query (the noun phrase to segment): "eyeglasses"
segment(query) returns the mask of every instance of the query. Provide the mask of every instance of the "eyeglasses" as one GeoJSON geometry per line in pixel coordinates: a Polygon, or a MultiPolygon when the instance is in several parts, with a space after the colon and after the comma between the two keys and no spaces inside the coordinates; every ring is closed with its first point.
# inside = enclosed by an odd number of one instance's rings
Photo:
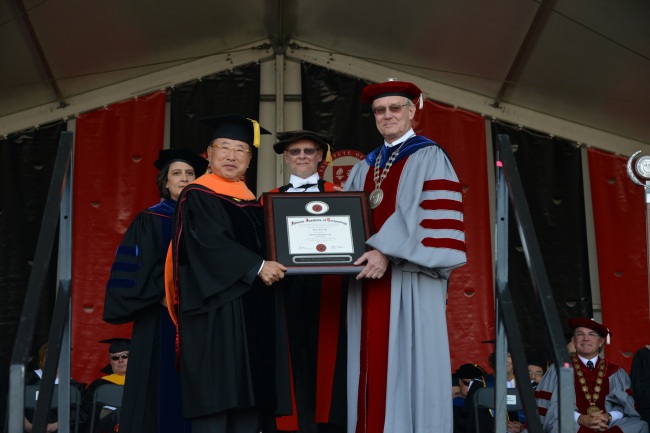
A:
{"type": "Polygon", "coordinates": [[[536,371],[534,372],[529,370],[529,376],[543,377],[544,373],[540,371],[536,371]]]}
{"type": "Polygon", "coordinates": [[[314,155],[318,149],[314,148],[292,148],[287,150],[290,155],[293,156],[299,156],[302,151],[305,155],[310,156],[314,155]]]}
{"type": "Polygon", "coordinates": [[[250,151],[252,150],[242,148],[240,147],[234,147],[217,144],[214,144],[210,146],[214,148],[216,147],[219,154],[224,155],[230,154],[231,151],[234,151],[236,157],[242,157],[247,154],[252,152],[250,151]]]}
{"type": "Polygon", "coordinates": [[[109,356],[112,361],[117,361],[121,358],[122,359],[127,359],[129,358],[129,354],[127,353],[124,354],[114,355],[109,356]]]}
{"type": "Polygon", "coordinates": [[[574,335],[576,339],[581,338],[586,338],[591,339],[596,338],[601,336],[595,332],[589,332],[585,333],[581,331],[577,332],[574,335]]]}
{"type": "Polygon", "coordinates": [[[382,106],[380,107],[372,107],[372,110],[375,115],[383,115],[387,112],[385,111],[388,110],[393,114],[395,114],[400,113],[403,107],[408,105],[406,102],[405,104],[399,105],[391,105],[387,107],[382,106]]]}

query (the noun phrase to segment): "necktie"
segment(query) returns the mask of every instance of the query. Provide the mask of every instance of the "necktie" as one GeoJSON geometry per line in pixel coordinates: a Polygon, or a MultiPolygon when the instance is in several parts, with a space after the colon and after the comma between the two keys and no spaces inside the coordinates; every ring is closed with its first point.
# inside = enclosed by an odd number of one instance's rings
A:
{"type": "Polygon", "coordinates": [[[594,368],[594,365],[592,361],[590,359],[587,363],[587,367],[591,370],[595,369],[594,368]]]}

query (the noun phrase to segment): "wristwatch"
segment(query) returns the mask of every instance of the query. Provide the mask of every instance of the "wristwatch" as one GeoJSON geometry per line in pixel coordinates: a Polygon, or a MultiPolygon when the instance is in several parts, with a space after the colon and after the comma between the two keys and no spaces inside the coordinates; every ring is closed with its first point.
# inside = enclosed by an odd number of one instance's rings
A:
{"type": "Polygon", "coordinates": [[[607,423],[609,426],[612,420],[612,415],[609,413],[607,413],[608,419],[607,423]]]}

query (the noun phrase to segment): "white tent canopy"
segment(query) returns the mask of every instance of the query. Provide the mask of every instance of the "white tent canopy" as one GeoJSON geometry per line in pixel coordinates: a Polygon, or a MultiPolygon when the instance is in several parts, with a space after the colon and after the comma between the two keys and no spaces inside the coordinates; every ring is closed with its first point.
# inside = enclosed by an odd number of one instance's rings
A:
{"type": "Polygon", "coordinates": [[[73,117],[79,113],[254,61],[274,64],[276,99],[291,93],[297,75],[284,73],[284,63],[303,60],[375,82],[391,77],[417,82],[429,98],[588,145],[627,155],[650,144],[650,3],[645,0],[606,1],[598,0],[498,0],[493,2],[437,0],[404,3],[294,0],[215,2],[205,0],[157,1],[8,0],[0,2],[0,48],[3,66],[0,70],[0,136],[54,120],[73,117]]]}

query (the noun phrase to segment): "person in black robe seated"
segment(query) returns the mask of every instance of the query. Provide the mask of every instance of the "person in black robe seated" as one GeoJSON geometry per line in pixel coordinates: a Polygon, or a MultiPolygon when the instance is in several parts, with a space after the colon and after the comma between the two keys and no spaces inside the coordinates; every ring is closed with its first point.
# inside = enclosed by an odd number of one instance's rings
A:
{"type": "Polygon", "coordinates": [[[182,419],[180,377],[176,367],[175,350],[176,330],[166,307],[164,283],[164,265],[171,237],[173,215],[177,200],[183,188],[206,170],[208,161],[185,148],[159,150],[158,158],[153,164],[159,171],[156,181],[162,201],[138,213],[127,230],[117,250],[106,289],[103,317],[106,322],[114,324],[133,322],[132,343],[129,355],[129,375],[125,385],[120,420],[120,433],[181,433],[189,430],[189,423],[182,419]]]}
{"type": "MultiPolygon", "coordinates": [[[[123,386],[125,382],[130,352],[130,339],[122,338],[110,338],[99,342],[109,344],[109,348],[108,352],[109,362],[101,371],[105,375],[100,378],[93,381],[86,389],[84,395],[84,410],[91,418],[93,413],[93,397],[98,387],[104,384],[114,384],[123,386]]],[[[94,432],[88,433],[102,433],[115,430],[119,423],[119,418],[120,412],[119,408],[98,404],[94,411],[95,415],[94,423],[91,419],[88,423],[89,430],[91,424],[95,425],[94,432]]]]}
{"type": "Polygon", "coordinates": [[[527,355],[528,368],[531,385],[535,390],[538,384],[540,383],[545,373],[548,368],[548,362],[544,355],[538,352],[534,352],[527,355]]]}
{"type": "Polygon", "coordinates": [[[492,418],[488,410],[481,408],[476,411],[474,409],[474,395],[477,390],[487,386],[486,379],[487,373],[479,365],[472,363],[467,363],[462,365],[456,370],[455,374],[458,379],[458,383],[460,387],[460,393],[464,398],[464,403],[461,410],[454,419],[454,432],[476,433],[476,424],[478,423],[480,432],[492,431],[492,418]],[[475,417],[478,413],[478,418],[475,417]]]}
{"type": "Polygon", "coordinates": [[[178,199],[172,239],[172,257],[168,259],[168,295],[169,312],[178,320],[183,411],[184,417],[192,419],[192,433],[257,433],[260,418],[291,413],[287,335],[281,290],[273,284],[284,277],[285,266],[275,261],[264,260],[266,249],[262,207],[242,179],[260,144],[260,134],[269,134],[257,122],[238,115],[228,115],[203,120],[214,130],[207,149],[210,173],[203,175],[185,188],[178,199]]]}

